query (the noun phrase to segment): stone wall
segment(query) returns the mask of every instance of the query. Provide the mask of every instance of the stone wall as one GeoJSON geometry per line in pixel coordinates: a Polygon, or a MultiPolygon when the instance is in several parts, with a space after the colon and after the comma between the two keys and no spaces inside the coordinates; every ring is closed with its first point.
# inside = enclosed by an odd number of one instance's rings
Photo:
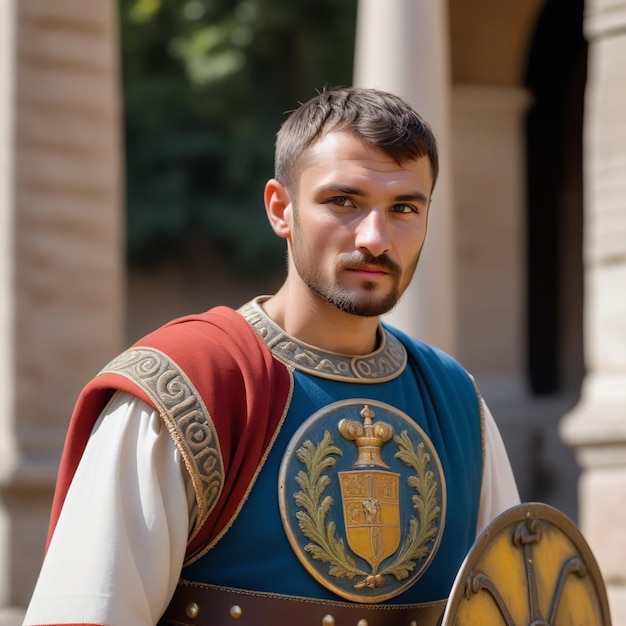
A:
{"type": "Polygon", "coordinates": [[[583,384],[581,401],[562,423],[563,438],[575,448],[583,472],[579,486],[581,527],[597,558],[607,585],[614,626],[626,625],[626,435],[626,63],[626,2],[622,0],[586,0],[585,30],[589,43],[589,70],[585,114],[585,355],[588,372],[583,384]]]}
{"type": "Polygon", "coordinates": [[[122,297],[121,150],[116,3],[34,0],[2,2],[0,56],[5,67],[0,100],[0,162],[1,178],[0,215],[4,245],[0,247],[1,283],[0,366],[5,384],[0,415],[0,606],[7,621],[13,607],[26,606],[42,559],[52,491],[61,448],[74,400],[83,382],[120,348],[123,336],[122,297]]]}

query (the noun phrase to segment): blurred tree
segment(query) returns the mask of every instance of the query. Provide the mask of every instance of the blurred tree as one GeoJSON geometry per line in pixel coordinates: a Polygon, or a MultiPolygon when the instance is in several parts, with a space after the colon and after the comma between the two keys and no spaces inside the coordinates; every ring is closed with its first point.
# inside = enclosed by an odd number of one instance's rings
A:
{"type": "Polygon", "coordinates": [[[348,85],[351,81],[357,0],[120,0],[120,16],[126,152],[127,246],[129,264],[147,268],[168,257],[180,257],[195,246],[210,246],[228,258],[229,265],[247,275],[284,263],[284,249],[267,225],[262,203],[263,185],[273,174],[273,140],[285,114],[326,86],[348,85]]]}

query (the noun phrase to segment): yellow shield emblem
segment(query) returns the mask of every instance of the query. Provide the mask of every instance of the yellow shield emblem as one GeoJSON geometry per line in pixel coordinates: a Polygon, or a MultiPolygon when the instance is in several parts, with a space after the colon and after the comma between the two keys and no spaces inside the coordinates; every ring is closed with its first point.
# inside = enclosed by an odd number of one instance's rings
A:
{"type": "Polygon", "coordinates": [[[339,472],[339,478],[342,497],[346,535],[349,547],[369,563],[375,574],[381,561],[394,553],[400,544],[399,474],[377,470],[367,471],[339,472]]]}

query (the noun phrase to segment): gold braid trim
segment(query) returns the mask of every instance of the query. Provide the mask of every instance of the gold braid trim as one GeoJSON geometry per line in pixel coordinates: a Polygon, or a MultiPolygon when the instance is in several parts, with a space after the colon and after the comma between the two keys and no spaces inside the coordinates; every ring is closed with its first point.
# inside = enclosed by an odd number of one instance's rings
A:
{"type": "Polygon", "coordinates": [[[376,384],[397,378],[404,370],[407,364],[407,352],[399,339],[380,324],[378,330],[379,348],[370,354],[354,356],[325,351],[303,342],[288,334],[267,316],[259,304],[266,296],[260,296],[240,308],[239,312],[248,322],[271,351],[274,356],[290,367],[323,378],[340,381],[376,384]]]}
{"type": "Polygon", "coordinates": [[[203,525],[219,498],[225,482],[225,472],[217,432],[210,414],[200,395],[184,372],[165,354],[155,349],[138,347],[127,350],[110,362],[101,372],[124,376],[144,391],[153,402],[181,454],[193,485],[198,509],[190,540],[203,525]]]}

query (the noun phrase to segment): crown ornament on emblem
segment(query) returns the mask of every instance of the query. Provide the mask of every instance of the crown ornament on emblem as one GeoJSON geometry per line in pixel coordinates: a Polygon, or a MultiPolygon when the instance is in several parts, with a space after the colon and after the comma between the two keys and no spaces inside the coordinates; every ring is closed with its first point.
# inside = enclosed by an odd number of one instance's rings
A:
{"type": "Polygon", "coordinates": [[[363,421],[343,419],[338,423],[338,430],[345,439],[355,441],[357,449],[357,459],[353,466],[376,466],[386,468],[390,468],[383,460],[381,456],[381,449],[384,443],[388,442],[394,436],[394,428],[386,422],[374,422],[375,413],[366,404],[359,414],[363,421]]]}

